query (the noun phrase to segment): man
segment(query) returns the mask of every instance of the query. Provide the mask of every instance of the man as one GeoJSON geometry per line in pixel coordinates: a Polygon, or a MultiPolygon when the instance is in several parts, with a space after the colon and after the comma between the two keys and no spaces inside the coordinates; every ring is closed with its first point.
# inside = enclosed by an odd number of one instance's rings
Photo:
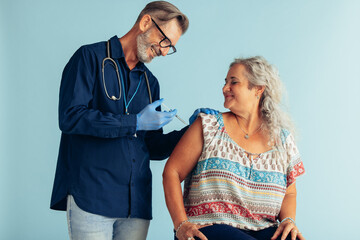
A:
{"type": "Polygon", "coordinates": [[[149,159],[163,159],[167,158],[182,135],[187,128],[167,134],[162,134],[162,127],[171,121],[177,111],[159,112],[161,102],[158,81],[144,64],[150,62],[154,57],[167,55],[176,52],[175,45],[188,28],[188,18],[172,4],[162,1],[148,3],[140,14],[133,28],[121,38],[115,36],[106,42],[101,42],[80,47],[70,59],[63,72],[60,90],[59,109],[59,125],[62,132],[59,154],[51,202],[51,209],[67,211],[67,215],[70,239],[106,239],[129,240],[145,239],[152,214],[151,199],[151,172],[149,166],[149,159]]]}

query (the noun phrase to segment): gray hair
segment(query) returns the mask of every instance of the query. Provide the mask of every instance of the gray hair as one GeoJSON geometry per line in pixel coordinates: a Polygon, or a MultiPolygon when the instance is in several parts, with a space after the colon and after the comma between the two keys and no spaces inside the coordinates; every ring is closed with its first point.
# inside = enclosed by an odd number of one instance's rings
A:
{"type": "Polygon", "coordinates": [[[278,70],[272,65],[262,56],[257,56],[249,58],[237,58],[230,64],[230,68],[236,64],[240,64],[244,66],[246,70],[246,76],[249,82],[249,90],[256,86],[264,86],[265,89],[260,99],[259,109],[263,123],[263,130],[266,130],[270,135],[270,140],[269,145],[273,145],[281,149],[282,149],[281,138],[281,131],[285,129],[295,135],[295,129],[290,117],[281,107],[282,94],[285,90],[279,76],[278,70]]]}
{"type": "Polygon", "coordinates": [[[141,12],[138,17],[136,21],[136,23],[140,22],[140,21],[144,15],[148,14],[149,15],[156,20],[159,25],[162,25],[169,21],[176,18],[183,35],[187,30],[189,25],[189,21],[185,14],[182,13],[177,7],[170,3],[165,1],[155,1],[147,4],[143,10],[141,12]]]}

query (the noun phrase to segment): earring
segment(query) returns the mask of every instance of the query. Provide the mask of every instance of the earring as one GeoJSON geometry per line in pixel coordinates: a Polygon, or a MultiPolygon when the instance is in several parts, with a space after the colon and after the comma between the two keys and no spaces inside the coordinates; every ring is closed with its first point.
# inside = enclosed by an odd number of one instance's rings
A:
{"type": "Polygon", "coordinates": [[[259,97],[260,96],[256,95],[256,98],[259,99],[259,97]]]}

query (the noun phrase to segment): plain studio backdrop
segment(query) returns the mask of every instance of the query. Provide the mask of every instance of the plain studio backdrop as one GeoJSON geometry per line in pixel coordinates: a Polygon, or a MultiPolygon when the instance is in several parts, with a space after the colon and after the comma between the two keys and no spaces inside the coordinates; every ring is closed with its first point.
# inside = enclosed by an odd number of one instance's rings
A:
{"type": "MultiPolygon", "coordinates": [[[[358,92],[360,87],[360,5],[359,1],[296,0],[205,0],[187,1],[173,0],[174,4],[189,17],[190,25],[188,31],[177,44],[178,53],[170,56],[157,58],[148,66],[160,82],[161,94],[167,106],[177,109],[181,118],[188,119],[196,107],[209,107],[224,111],[222,89],[229,64],[235,57],[261,55],[277,66],[288,92],[286,102],[298,129],[298,144],[307,173],[297,180],[298,195],[297,222],[300,229],[308,239],[359,239],[358,230],[360,186],[358,178],[359,172],[360,97],[358,92]]],[[[59,86],[63,68],[74,52],[82,45],[106,40],[115,35],[122,36],[132,27],[139,13],[149,1],[139,0],[130,1],[112,0],[97,1],[93,0],[50,0],[1,0],[0,9],[0,160],[0,239],[11,240],[68,239],[66,216],[65,212],[51,211],[49,207],[60,138],[57,113],[59,86]]],[[[173,226],[165,204],[162,186],[162,171],[166,161],[154,162],[150,163],[153,174],[153,215],[148,236],[149,240],[173,238],[173,226]]],[[[181,122],[176,119],[164,128],[166,132],[183,127],[181,122]]]]}

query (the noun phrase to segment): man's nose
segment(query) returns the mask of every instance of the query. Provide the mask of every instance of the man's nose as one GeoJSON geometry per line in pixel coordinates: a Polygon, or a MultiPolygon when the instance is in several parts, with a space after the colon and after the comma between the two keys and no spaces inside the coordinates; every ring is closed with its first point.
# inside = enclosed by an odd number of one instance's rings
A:
{"type": "Polygon", "coordinates": [[[169,50],[169,48],[160,48],[160,51],[162,56],[166,56],[169,50]]]}

